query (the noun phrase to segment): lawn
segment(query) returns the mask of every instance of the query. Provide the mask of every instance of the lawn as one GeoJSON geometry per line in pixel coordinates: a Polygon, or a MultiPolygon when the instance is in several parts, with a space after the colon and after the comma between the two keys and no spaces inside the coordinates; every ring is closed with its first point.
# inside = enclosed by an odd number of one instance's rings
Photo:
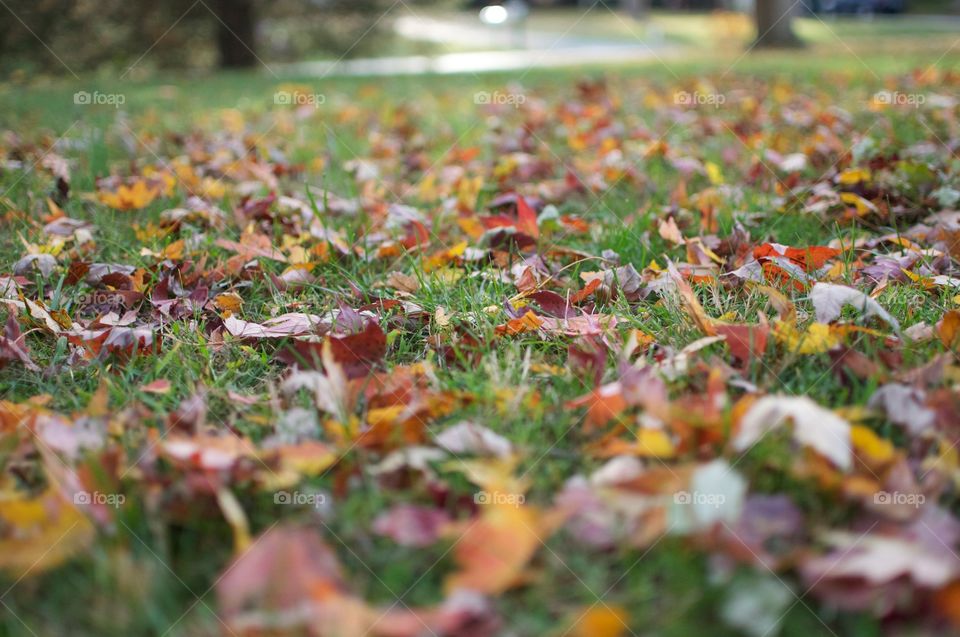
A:
{"type": "Polygon", "coordinates": [[[956,627],[960,581],[957,442],[958,218],[957,51],[914,38],[901,56],[878,55],[876,42],[819,45],[812,52],[740,57],[738,52],[603,69],[413,78],[275,78],[266,73],[158,77],[143,81],[33,79],[0,87],[0,287],[7,330],[0,344],[0,635],[690,635],[872,635],[956,627]]]}

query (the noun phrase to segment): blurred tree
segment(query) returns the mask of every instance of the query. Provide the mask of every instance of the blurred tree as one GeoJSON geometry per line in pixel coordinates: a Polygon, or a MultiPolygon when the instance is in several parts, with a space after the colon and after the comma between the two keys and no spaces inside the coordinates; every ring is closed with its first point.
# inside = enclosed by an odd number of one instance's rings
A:
{"type": "Polygon", "coordinates": [[[789,47],[795,48],[803,46],[802,41],[795,35],[792,25],[793,10],[797,3],[790,0],[755,0],[755,13],[757,37],[752,46],[760,48],[789,47]]]}
{"type": "Polygon", "coordinates": [[[297,60],[309,55],[345,56],[369,51],[387,40],[381,28],[389,22],[378,20],[392,5],[390,0],[178,0],[155,2],[128,0],[4,0],[0,6],[0,72],[74,72],[105,67],[140,73],[159,68],[251,67],[264,60],[297,60]]]}
{"type": "Polygon", "coordinates": [[[251,67],[255,65],[258,57],[254,51],[255,43],[256,14],[253,0],[216,0],[214,11],[219,23],[217,31],[217,43],[220,66],[230,68],[251,67]]]}
{"type": "Polygon", "coordinates": [[[0,13],[0,62],[4,70],[18,69],[28,72],[64,72],[111,66],[127,70],[133,65],[149,67],[182,66],[192,67],[207,66],[215,62],[215,51],[196,44],[210,41],[213,31],[209,13],[205,20],[196,9],[191,10],[191,0],[168,0],[164,2],[131,2],[127,0],[4,0],[0,13]]]}
{"type": "Polygon", "coordinates": [[[626,8],[632,18],[636,20],[642,20],[646,18],[649,7],[649,0],[623,0],[623,4],[626,8]]]}

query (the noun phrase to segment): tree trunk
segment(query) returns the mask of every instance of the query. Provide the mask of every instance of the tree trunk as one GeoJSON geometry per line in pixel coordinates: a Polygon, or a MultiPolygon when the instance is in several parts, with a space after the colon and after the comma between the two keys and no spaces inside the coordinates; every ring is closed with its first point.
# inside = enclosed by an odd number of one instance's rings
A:
{"type": "Polygon", "coordinates": [[[755,0],[755,13],[757,32],[757,38],[754,43],[754,47],[770,48],[777,47],[800,47],[804,44],[795,34],[792,27],[793,2],[789,0],[755,0]]]}
{"type": "Polygon", "coordinates": [[[647,17],[648,4],[648,0],[625,0],[625,5],[630,15],[634,20],[641,21],[647,17]]]}
{"type": "Polygon", "coordinates": [[[226,68],[248,68],[253,66],[258,62],[255,52],[255,28],[256,22],[254,4],[254,0],[217,0],[214,5],[218,21],[217,43],[220,59],[220,66],[226,68]]]}

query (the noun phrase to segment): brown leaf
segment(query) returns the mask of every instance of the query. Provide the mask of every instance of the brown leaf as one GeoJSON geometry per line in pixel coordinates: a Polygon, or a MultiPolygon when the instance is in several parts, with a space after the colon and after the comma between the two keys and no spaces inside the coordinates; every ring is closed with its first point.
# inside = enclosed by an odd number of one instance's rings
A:
{"type": "Polygon", "coordinates": [[[673,217],[672,216],[659,222],[658,229],[658,233],[660,237],[676,245],[684,244],[684,239],[673,217]]]}
{"type": "Polygon", "coordinates": [[[329,343],[334,360],[341,365],[348,378],[352,379],[366,376],[383,358],[387,350],[386,336],[379,324],[372,320],[367,322],[365,328],[359,332],[342,336],[331,335],[322,341],[295,340],[290,342],[289,351],[281,353],[279,358],[290,364],[297,364],[306,369],[317,369],[321,367],[322,351],[325,343],[329,343]]]}
{"type": "Polygon", "coordinates": [[[842,370],[848,371],[855,377],[861,379],[867,379],[882,375],[883,369],[880,365],[863,354],[842,344],[828,351],[828,353],[833,363],[832,367],[835,372],[842,370]]]}
{"type": "Polygon", "coordinates": [[[418,278],[394,271],[390,273],[385,284],[401,292],[412,294],[418,291],[420,286],[418,278]]]}
{"type": "Polygon", "coordinates": [[[715,321],[708,316],[697,298],[695,293],[692,288],[686,281],[671,262],[668,268],[669,273],[677,288],[686,311],[703,333],[711,336],[716,334],[715,326],[715,321]]]}
{"type": "Polygon", "coordinates": [[[766,349],[769,325],[739,325],[717,324],[713,327],[717,335],[724,336],[731,353],[745,365],[757,358],[762,357],[766,349]]]}
{"type": "Polygon", "coordinates": [[[16,319],[17,309],[14,305],[8,305],[8,317],[3,336],[0,336],[0,369],[8,362],[19,361],[29,370],[36,371],[41,370],[30,357],[26,344],[25,337],[21,334],[19,325],[16,319]]]}
{"type": "Polygon", "coordinates": [[[941,320],[937,325],[937,330],[941,341],[946,349],[956,350],[960,344],[960,315],[960,311],[956,310],[950,310],[943,315],[941,320]]]}

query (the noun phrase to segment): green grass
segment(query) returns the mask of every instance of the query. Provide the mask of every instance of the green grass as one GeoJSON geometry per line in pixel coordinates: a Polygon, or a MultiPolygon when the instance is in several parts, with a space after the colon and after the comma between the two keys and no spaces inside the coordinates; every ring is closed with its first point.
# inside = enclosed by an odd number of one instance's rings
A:
{"type": "MultiPolygon", "coordinates": [[[[306,121],[274,128],[272,94],[280,82],[266,74],[220,74],[195,78],[163,77],[147,82],[37,80],[0,88],[0,126],[43,148],[64,134],[71,147],[61,153],[74,161],[67,215],[95,223],[96,260],[148,267],[156,262],[139,248],[161,249],[171,238],[139,242],[132,225],[158,221],[161,212],[182,202],[180,193],[136,213],[115,212],[76,196],[93,190],[96,178],[172,156],[171,134],[217,133],[227,107],[242,112],[250,131],[297,163],[325,157],[327,167],[302,179],[351,198],[359,193],[342,163],[371,151],[369,132],[407,116],[424,135],[429,160],[441,160],[449,145],[480,146],[484,162],[496,163],[499,152],[488,143],[489,123],[472,103],[475,91],[500,89],[513,78],[507,75],[400,78],[293,78],[328,96],[326,106],[306,121]],[[75,106],[71,95],[81,89],[125,94],[124,119],[113,108],[75,106]],[[342,122],[334,114],[355,108],[365,117],[342,122]]],[[[0,635],[214,635],[220,630],[211,586],[231,556],[232,533],[211,501],[197,501],[175,518],[156,514],[142,498],[131,498],[112,533],[101,533],[93,548],[59,569],[0,585],[7,613],[0,614],[0,635]]],[[[583,453],[582,414],[563,406],[590,389],[589,382],[566,370],[566,343],[529,336],[496,340],[493,329],[506,317],[487,315],[482,308],[503,303],[516,289],[494,279],[465,276],[452,284],[433,273],[423,273],[415,300],[431,315],[441,306],[489,344],[481,364],[447,368],[438,362],[428,346],[429,326],[411,326],[392,332],[386,368],[433,358],[441,388],[467,392],[475,398],[454,413],[428,425],[434,432],[465,417],[489,425],[523,450],[533,483],[529,499],[544,506],[571,475],[596,470],[603,461],[583,453]],[[524,370],[527,361],[563,369],[556,377],[524,370]]],[[[783,84],[802,96],[826,92],[866,130],[875,116],[864,107],[871,94],[885,86],[883,78],[933,63],[928,44],[910,40],[899,57],[869,55],[877,43],[863,42],[865,59],[830,57],[829,30],[808,20],[798,30],[816,44],[812,53],[747,57],[724,77],[739,52],[633,66],[524,74],[523,91],[554,105],[574,97],[579,77],[604,77],[621,103],[617,117],[630,128],[648,127],[675,148],[720,165],[728,182],[737,185],[741,173],[723,158],[727,148],[749,155],[729,130],[678,126],[642,100],[653,93],[668,101],[673,91],[705,77],[721,90],[743,83],[783,84]]],[[[561,530],[533,560],[534,583],[506,594],[495,603],[516,635],[559,634],[576,610],[603,599],[628,609],[637,635],[738,634],[715,619],[731,585],[718,580],[707,558],[681,539],[668,537],[647,555],[637,548],[589,554],[561,530]]],[[[209,390],[210,417],[258,440],[274,414],[268,405],[238,406],[228,392],[267,394],[284,372],[270,343],[230,343],[218,349],[203,335],[204,316],[195,327],[182,320],[165,328],[163,349],[155,356],[141,355],[123,365],[112,360],[51,374],[29,372],[14,364],[0,370],[3,398],[17,402],[48,393],[50,409],[81,412],[102,383],[115,413],[140,402],[151,415],[144,425],[162,428],[165,417],[202,386],[209,390]],[[145,394],[138,388],[160,378],[173,383],[168,395],[145,394]]],[[[371,519],[396,501],[427,502],[424,490],[396,493],[360,480],[321,525],[310,511],[279,510],[266,495],[238,488],[238,496],[256,532],[282,516],[328,530],[353,590],[370,602],[388,604],[417,581],[404,599],[409,606],[434,604],[442,597],[443,575],[453,569],[447,541],[419,551],[398,546],[369,532],[371,519]]],[[[679,176],[673,167],[654,160],[643,166],[642,187],[623,182],[605,194],[598,205],[588,197],[571,197],[561,212],[583,215],[596,230],[563,244],[596,254],[610,248],[639,270],[653,261],[685,260],[683,251],[659,239],[655,223],[679,176]]],[[[394,261],[333,260],[316,267],[316,282],[295,293],[278,291],[262,279],[242,290],[246,320],[268,319],[272,307],[298,300],[320,315],[351,293],[347,282],[370,294],[391,271],[418,272],[419,258],[406,256],[394,261]]],[[[849,241],[875,232],[873,228],[825,223],[791,208],[778,212],[773,182],[741,185],[740,202],[726,197],[717,213],[725,236],[741,211],[762,215],[748,230],[754,243],[771,240],[791,245],[823,245],[840,236],[849,241]]],[[[772,344],[762,362],[750,368],[748,379],[766,391],[805,394],[828,408],[863,404],[877,387],[876,380],[841,382],[827,354],[798,356],[772,344]]],[[[753,450],[739,467],[756,491],[789,494],[807,514],[825,524],[844,524],[851,512],[832,495],[787,474],[794,458],[785,441],[771,440],[753,450]]],[[[44,212],[50,179],[35,171],[4,170],[0,175],[0,212],[23,211],[26,215],[6,221],[0,239],[0,272],[7,273],[24,252],[21,240],[40,240],[31,222],[44,212]]],[[[663,346],[679,348],[701,336],[676,306],[651,299],[632,306],[620,298],[598,308],[651,335],[663,346]]],[[[788,612],[780,635],[826,634],[879,635],[880,622],[866,614],[841,613],[806,599],[788,612]]],[[[894,284],[878,300],[906,326],[922,321],[933,323],[955,303],[951,296],[894,284]]],[[[767,303],[759,294],[704,285],[697,289],[707,313],[752,322],[767,303]]],[[[911,113],[895,113],[892,128],[873,129],[878,143],[902,149],[928,136],[911,113]]],[[[37,330],[27,338],[35,359],[44,367],[63,365],[69,352],[64,344],[37,330]]],[[[214,263],[231,255],[212,244],[219,235],[237,240],[242,229],[232,225],[221,235],[209,233],[201,249],[214,263]]],[[[685,35],[669,15],[655,18],[672,37],[696,39],[702,25],[685,20],[685,35]]],[[[906,364],[919,364],[943,349],[936,341],[905,348],[906,364]]],[[[884,25],[844,24],[846,34],[867,40],[885,36],[884,25]]],[[[363,235],[365,218],[330,220],[350,240],[363,235]]],[[[847,343],[871,358],[884,346],[880,339],[858,335],[847,343]]],[[[543,143],[565,158],[573,153],[556,130],[543,129],[543,143]]],[[[769,574],[742,566],[730,573],[731,582],[765,578],[777,585],[769,574]]],[[[366,451],[351,451],[342,461],[357,468],[376,460],[366,451]]],[[[49,307],[76,312],[72,291],[64,291],[49,307]]],[[[702,377],[672,385],[673,395],[695,389],[702,377]]],[[[124,442],[132,449],[143,443],[143,431],[132,429],[124,442]]],[[[958,185],[955,160],[939,182],[958,185]]],[[[301,194],[303,182],[288,178],[281,190],[301,194]]],[[[802,313],[812,311],[804,293],[791,293],[802,313]]],[[[62,286],[57,277],[36,281],[41,291],[62,286]]],[[[333,477],[311,479],[312,486],[333,490],[333,477]]],[[[691,193],[709,186],[702,176],[689,183],[691,193]]],[[[231,194],[220,206],[229,213],[240,199],[231,194]]],[[[953,53],[935,62],[950,69],[958,60],[953,53]]],[[[589,261],[570,270],[571,276],[596,268],[589,261]]],[[[723,357],[724,347],[715,344],[702,355],[723,357]]],[[[787,145],[795,147],[804,141],[788,132],[787,145]]],[[[463,478],[445,476],[467,493],[463,478]]],[[[494,194],[497,186],[488,183],[482,201],[494,194]]],[[[519,118],[507,113],[506,125],[519,126],[519,118]]],[[[617,377],[611,360],[604,379],[617,377]]],[[[277,263],[264,268],[279,275],[277,263]]]]}

